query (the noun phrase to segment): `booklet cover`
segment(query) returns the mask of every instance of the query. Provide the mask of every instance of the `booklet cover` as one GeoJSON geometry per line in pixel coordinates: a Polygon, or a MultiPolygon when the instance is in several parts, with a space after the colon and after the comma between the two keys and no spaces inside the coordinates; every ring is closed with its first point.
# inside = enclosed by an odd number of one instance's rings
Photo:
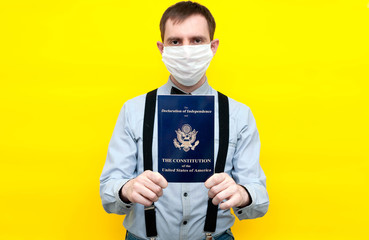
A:
{"type": "Polygon", "coordinates": [[[165,177],[168,182],[204,182],[214,173],[214,96],[175,95],[158,95],[158,171],[165,177]]]}

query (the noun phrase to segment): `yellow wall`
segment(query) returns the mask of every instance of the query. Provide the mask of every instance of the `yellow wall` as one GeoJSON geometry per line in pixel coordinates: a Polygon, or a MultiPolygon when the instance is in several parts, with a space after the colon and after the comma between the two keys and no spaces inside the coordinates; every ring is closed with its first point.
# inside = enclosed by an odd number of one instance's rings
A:
{"type": "MultiPolygon", "coordinates": [[[[175,1],[74,0],[42,1],[0,1],[0,165],[0,230],[0,239],[123,239],[122,216],[104,213],[99,196],[99,177],[104,164],[108,145],[120,108],[126,100],[155,88],[166,82],[168,75],[156,46],[160,36],[158,25],[162,12],[175,1]]],[[[236,1],[200,1],[211,10],[217,22],[216,38],[220,39],[219,49],[209,68],[208,77],[211,85],[229,96],[250,106],[256,118],[262,142],[261,163],[266,175],[271,204],[269,211],[264,218],[237,222],[233,230],[238,239],[368,239],[368,174],[369,170],[368,143],[369,19],[368,0],[242,0],[236,1]]]]}

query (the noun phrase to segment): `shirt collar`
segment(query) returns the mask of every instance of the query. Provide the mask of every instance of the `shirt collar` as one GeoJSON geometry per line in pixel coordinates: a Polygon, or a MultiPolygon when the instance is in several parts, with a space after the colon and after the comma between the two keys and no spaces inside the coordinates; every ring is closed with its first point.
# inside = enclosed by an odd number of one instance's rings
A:
{"type": "MultiPolygon", "coordinates": [[[[204,95],[211,94],[211,89],[207,79],[207,77],[206,76],[205,82],[198,88],[192,92],[190,93],[193,95],[204,95]]],[[[167,93],[170,94],[171,88],[174,87],[179,89],[178,87],[174,85],[174,84],[171,80],[170,75],[167,82],[164,86],[166,90],[167,93]]]]}

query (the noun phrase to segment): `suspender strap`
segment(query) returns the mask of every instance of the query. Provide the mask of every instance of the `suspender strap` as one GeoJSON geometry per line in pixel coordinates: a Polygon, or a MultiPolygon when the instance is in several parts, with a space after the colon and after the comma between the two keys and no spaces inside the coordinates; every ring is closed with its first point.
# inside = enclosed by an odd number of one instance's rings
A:
{"type": "MultiPolygon", "coordinates": [[[[146,94],[145,109],[144,115],[143,138],[143,152],[144,166],[144,170],[152,170],[152,148],[153,134],[155,114],[156,103],[157,89],[156,89],[146,94]]],[[[155,239],[157,235],[156,222],[155,211],[155,207],[153,203],[151,207],[145,207],[145,217],[146,233],[147,237],[155,239]]]]}
{"type": "Polygon", "coordinates": [[[224,172],[229,142],[229,108],[228,97],[219,92],[218,93],[218,103],[219,109],[218,113],[219,117],[219,147],[216,164],[215,169],[215,173],[219,173],[224,172]]]}
{"type": "MultiPolygon", "coordinates": [[[[218,105],[219,109],[218,113],[219,119],[219,148],[216,163],[215,169],[215,173],[220,173],[224,171],[228,149],[229,139],[229,105],[227,96],[223,95],[222,93],[218,92],[218,105]]],[[[205,221],[204,232],[215,232],[217,219],[218,206],[213,205],[212,201],[209,197],[207,212],[205,221]]]]}
{"type": "Polygon", "coordinates": [[[156,89],[146,94],[145,108],[144,117],[143,138],[143,150],[144,166],[144,170],[152,170],[152,147],[153,135],[154,123],[155,113],[156,103],[157,89],[156,89]]]}

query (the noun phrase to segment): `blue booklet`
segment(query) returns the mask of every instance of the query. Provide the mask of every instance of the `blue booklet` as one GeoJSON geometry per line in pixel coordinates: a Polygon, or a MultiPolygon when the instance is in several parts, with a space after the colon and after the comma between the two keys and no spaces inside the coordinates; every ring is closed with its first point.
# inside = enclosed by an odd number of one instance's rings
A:
{"type": "Polygon", "coordinates": [[[158,95],[158,171],[165,177],[168,182],[204,182],[214,173],[214,96],[175,95],[158,95]]]}

